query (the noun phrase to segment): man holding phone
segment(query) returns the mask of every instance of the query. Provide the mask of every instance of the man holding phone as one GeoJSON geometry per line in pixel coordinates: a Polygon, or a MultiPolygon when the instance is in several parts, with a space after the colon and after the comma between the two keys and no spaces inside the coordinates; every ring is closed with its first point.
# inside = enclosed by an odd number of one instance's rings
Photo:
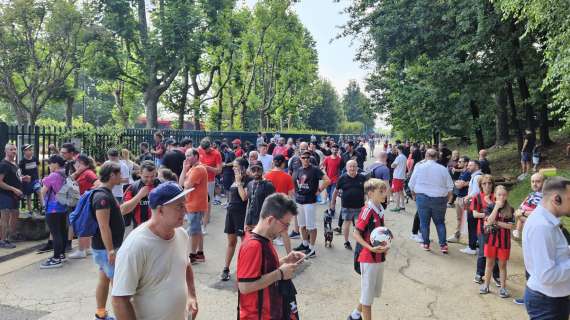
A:
{"type": "Polygon", "coordinates": [[[297,213],[297,205],[285,195],[280,193],[276,193],[266,198],[261,210],[259,222],[253,230],[242,243],[238,257],[237,272],[239,295],[238,305],[239,319],[298,319],[297,305],[295,299],[296,292],[291,280],[294,276],[297,266],[306,258],[304,253],[294,251],[280,259],[271,241],[288,228],[292,219],[297,213]]]}
{"type": "Polygon", "coordinates": [[[134,215],[134,228],[148,220],[149,220],[152,214],[150,207],[149,208],[148,194],[161,183],[157,176],[157,171],[154,162],[148,160],[141,163],[141,179],[128,187],[124,194],[124,202],[121,206],[121,213],[124,215],[132,212],[134,215]]]}

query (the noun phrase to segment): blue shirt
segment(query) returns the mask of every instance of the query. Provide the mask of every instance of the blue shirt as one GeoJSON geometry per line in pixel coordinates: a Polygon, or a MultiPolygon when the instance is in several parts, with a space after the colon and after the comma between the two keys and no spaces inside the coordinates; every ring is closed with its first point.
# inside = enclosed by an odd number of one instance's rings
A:
{"type": "Polygon", "coordinates": [[[372,173],[372,177],[383,180],[385,181],[390,180],[390,172],[389,168],[385,165],[381,165],[373,169],[372,173]]]}
{"type": "MultiPolygon", "coordinates": [[[[464,171],[460,173],[458,180],[469,182],[471,179],[471,173],[468,171],[464,171]]],[[[459,197],[466,197],[468,193],[468,187],[463,187],[465,188],[457,189],[456,195],[459,197]]]]}

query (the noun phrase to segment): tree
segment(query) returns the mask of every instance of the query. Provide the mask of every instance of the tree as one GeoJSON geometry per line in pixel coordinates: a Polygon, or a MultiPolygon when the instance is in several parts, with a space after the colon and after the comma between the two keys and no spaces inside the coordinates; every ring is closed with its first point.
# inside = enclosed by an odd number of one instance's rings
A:
{"type": "Polygon", "coordinates": [[[75,7],[75,1],[57,0],[38,1],[34,0],[15,0],[2,5],[0,12],[0,97],[11,104],[16,114],[18,122],[33,125],[51,99],[62,96],[67,80],[78,67],[85,57],[84,53],[89,46],[91,39],[91,34],[88,28],[88,19],[75,7]]]}
{"type": "Polygon", "coordinates": [[[321,79],[315,84],[313,96],[308,107],[310,112],[307,118],[307,127],[315,130],[319,130],[327,132],[337,132],[344,117],[339,99],[335,89],[329,81],[324,79],[321,79]]]}
{"type": "Polygon", "coordinates": [[[374,129],[374,121],[376,117],[369,98],[362,92],[359,85],[355,80],[350,80],[342,98],[342,107],[349,122],[359,122],[363,123],[364,127],[370,130],[374,129]]]}

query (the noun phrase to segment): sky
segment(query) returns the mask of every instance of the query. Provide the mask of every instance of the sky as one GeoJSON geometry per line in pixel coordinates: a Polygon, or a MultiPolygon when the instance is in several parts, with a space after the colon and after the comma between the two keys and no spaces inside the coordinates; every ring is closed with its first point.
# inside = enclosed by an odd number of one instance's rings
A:
{"type": "MultiPolygon", "coordinates": [[[[302,22],[315,39],[319,58],[319,68],[320,76],[329,80],[341,96],[350,79],[354,79],[358,81],[363,89],[366,75],[366,71],[361,68],[359,63],[354,61],[359,42],[355,42],[351,45],[352,39],[348,38],[336,39],[330,44],[330,40],[340,33],[339,27],[346,23],[348,16],[342,13],[343,9],[349,5],[352,0],[341,0],[339,3],[332,0],[303,0],[295,4],[294,7],[302,22]]],[[[251,8],[258,1],[256,0],[246,0],[246,2],[251,8]]]]}

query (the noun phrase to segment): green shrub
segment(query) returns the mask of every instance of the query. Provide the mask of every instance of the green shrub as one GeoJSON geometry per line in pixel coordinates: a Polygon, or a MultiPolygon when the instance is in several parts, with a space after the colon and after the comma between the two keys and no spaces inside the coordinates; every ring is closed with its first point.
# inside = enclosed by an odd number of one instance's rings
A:
{"type": "Polygon", "coordinates": [[[343,121],[339,126],[339,133],[348,134],[359,134],[363,132],[364,130],[364,124],[361,122],[357,122],[359,121],[353,122],[343,121]]]}

